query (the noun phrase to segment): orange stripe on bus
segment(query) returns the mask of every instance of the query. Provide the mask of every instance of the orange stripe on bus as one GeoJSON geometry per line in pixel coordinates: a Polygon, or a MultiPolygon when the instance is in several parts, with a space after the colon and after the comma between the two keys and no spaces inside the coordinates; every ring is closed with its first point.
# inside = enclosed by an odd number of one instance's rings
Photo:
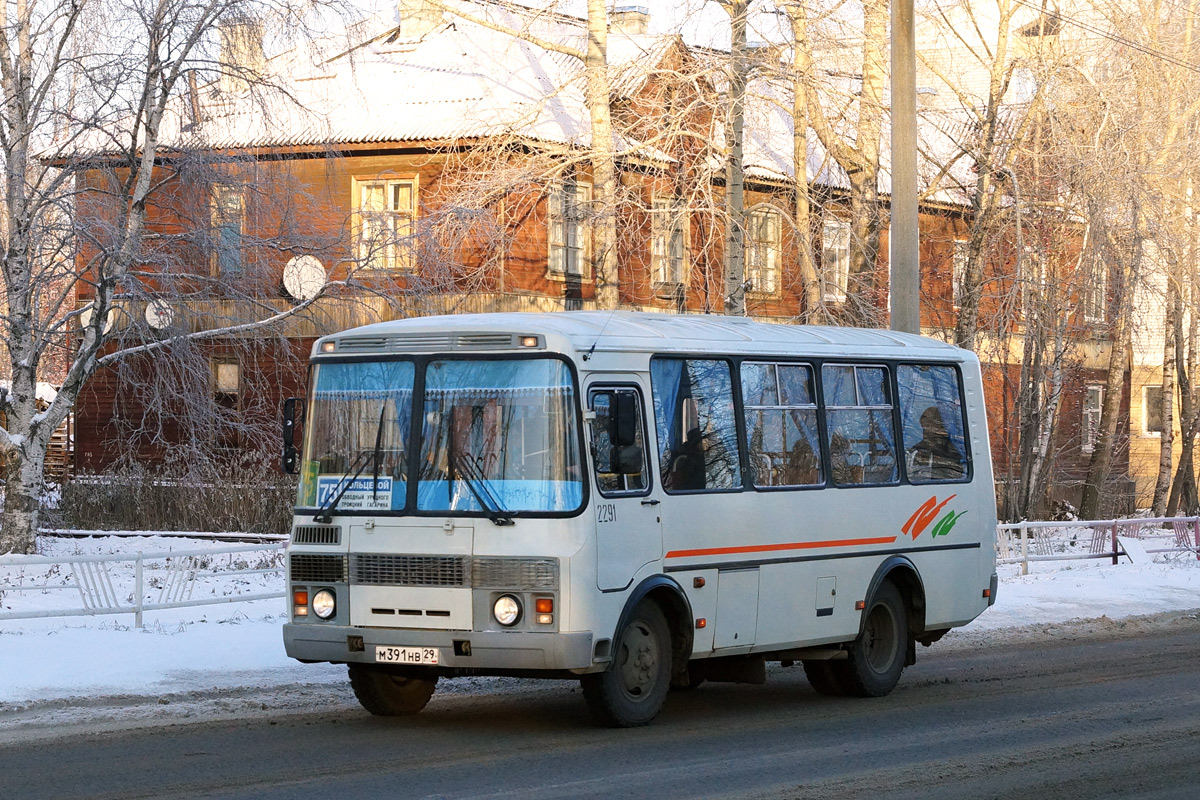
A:
{"type": "Polygon", "coordinates": [[[671,558],[767,552],[824,548],[844,546],[856,546],[895,543],[897,536],[868,538],[807,542],[798,542],[769,545],[712,548],[672,551],[666,554],[665,558],[671,558]]]}

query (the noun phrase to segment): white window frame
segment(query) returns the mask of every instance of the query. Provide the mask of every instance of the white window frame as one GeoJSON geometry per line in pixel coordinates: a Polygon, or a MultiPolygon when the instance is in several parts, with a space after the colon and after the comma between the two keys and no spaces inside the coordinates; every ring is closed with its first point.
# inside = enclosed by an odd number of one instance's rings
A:
{"type": "MultiPolygon", "coordinates": [[[[1160,396],[1160,405],[1163,401],[1162,394],[1163,385],[1142,385],[1141,432],[1142,436],[1146,437],[1157,438],[1161,437],[1161,430],[1152,430],[1148,428],[1149,390],[1158,389],[1160,396]]],[[[1163,421],[1162,416],[1162,412],[1160,410],[1160,426],[1163,421]]]]}
{"type": "Polygon", "coordinates": [[[652,281],[656,286],[675,287],[685,282],[688,263],[687,218],[686,210],[682,199],[673,197],[653,197],[651,208],[651,251],[650,265],[652,281]]]}
{"type": "Polygon", "coordinates": [[[969,239],[955,239],[952,244],[953,248],[951,277],[952,285],[952,302],[955,309],[960,308],[963,292],[963,288],[969,255],[969,239]]]}
{"type": "Polygon", "coordinates": [[[592,199],[592,184],[569,180],[551,185],[548,195],[548,254],[547,265],[549,276],[561,280],[569,278],[584,280],[590,279],[592,254],[591,239],[591,226],[587,219],[586,210],[592,199]]]}
{"type": "Polygon", "coordinates": [[[847,298],[849,277],[851,224],[846,220],[832,218],[822,221],[822,257],[821,266],[824,302],[844,302],[847,298]],[[833,258],[829,257],[832,252],[833,258]]]}
{"type": "Polygon", "coordinates": [[[415,235],[418,204],[418,178],[355,178],[354,204],[356,215],[356,247],[359,264],[366,269],[411,271],[415,264],[413,239],[415,235]],[[366,208],[368,192],[382,188],[384,204],[382,208],[366,208]],[[399,207],[403,188],[408,188],[409,205],[406,209],[399,207]]]}
{"type": "Polygon", "coordinates": [[[782,214],[778,209],[770,207],[761,207],[752,210],[747,214],[745,274],[746,279],[750,281],[750,292],[762,295],[776,295],[780,290],[780,256],[782,244],[782,214]]]}
{"type": "Polygon", "coordinates": [[[1081,435],[1081,450],[1085,453],[1092,453],[1098,438],[1102,414],[1105,386],[1096,384],[1090,384],[1085,387],[1082,406],[1082,417],[1080,429],[1081,435]]]}

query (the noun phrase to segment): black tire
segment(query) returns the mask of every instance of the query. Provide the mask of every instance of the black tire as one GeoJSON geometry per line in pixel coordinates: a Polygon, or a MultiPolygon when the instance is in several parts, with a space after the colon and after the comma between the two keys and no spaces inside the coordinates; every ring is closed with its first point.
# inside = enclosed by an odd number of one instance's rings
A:
{"type": "Polygon", "coordinates": [[[582,691],[589,708],[598,721],[610,727],[636,727],[649,723],[661,709],[670,686],[672,670],[672,651],[669,627],[660,608],[651,602],[642,602],[634,610],[626,625],[618,634],[613,651],[613,660],[606,671],[586,675],[581,678],[582,691]]]}
{"type": "Polygon", "coordinates": [[[436,688],[437,677],[423,678],[400,675],[390,668],[363,664],[348,664],[350,682],[357,699],[366,710],[375,716],[402,716],[416,714],[426,706],[436,688]]]}
{"type": "Polygon", "coordinates": [[[819,693],[827,696],[840,697],[846,694],[844,675],[846,662],[842,661],[822,660],[804,660],[802,663],[805,674],[811,686],[819,693]]]}
{"type": "Polygon", "coordinates": [[[858,697],[881,697],[891,692],[898,682],[905,665],[909,634],[906,607],[898,589],[891,581],[883,581],[865,608],[861,633],[850,646],[848,660],[840,663],[845,664],[844,673],[837,669],[847,693],[858,697]]]}

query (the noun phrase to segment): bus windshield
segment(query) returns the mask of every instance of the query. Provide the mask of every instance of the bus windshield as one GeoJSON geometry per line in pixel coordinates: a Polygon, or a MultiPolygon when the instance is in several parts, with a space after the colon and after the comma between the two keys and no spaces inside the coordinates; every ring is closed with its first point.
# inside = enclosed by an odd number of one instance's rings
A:
{"type": "Polygon", "coordinates": [[[383,511],[404,509],[407,491],[407,440],[411,416],[414,366],[410,361],[323,363],[314,366],[312,395],[309,405],[298,499],[299,507],[337,506],[341,510],[383,511]]]}
{"type": "Polygon", "coordinates": [[[566,363],[555,359],[524,359],[516,360],[446,360],[429,362],[425,379],[417,509],[428,511],[482,511],[494,516],[517,512],[565,512],[577,510],[582,502],[582,476],[574,382],[566,363]]]}
{"type": "Polygon", "coordinates": [[[318,363],[314,369],[298,500],[298,506],[338,512],[378,512],[410,510],[408,462],[414,449],[417,455],[415,505],[416,511],[482,513],[501,525],[514,513],[564,513],[577,511],[582,503],[583,485],[574,379],[567,365],[556,358],[432,360],[426,365],[423,398],[414,410],[413,397],[417,366],[407,361],[318,363]],[[421,440],[408,443],[413,411],[420,414],[416,427],[421,440]]]}

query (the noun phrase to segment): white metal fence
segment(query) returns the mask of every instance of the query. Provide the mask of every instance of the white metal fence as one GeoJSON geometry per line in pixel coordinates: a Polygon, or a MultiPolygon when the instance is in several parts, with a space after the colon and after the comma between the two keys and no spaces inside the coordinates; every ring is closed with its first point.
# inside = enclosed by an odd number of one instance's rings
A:
{"type": "Polygon", "coordinates": [[[134,614],[136,627],[142,627],[143,612],[278,598],[285,597],[283,582],[285,544],[272,543],[187,550],[104,555],[0,556],[0,568],[8,568],[0,578],[0,596],[14,594],[22,600],[0,605],[0,621],[52,617],[134,614]]]}
{"type": "Polygon", "coordinates": [[[1126,546],[1133,542],[1146,554],[1170,554],[1175,557],[1200,558],[1200,517],[1171,517],[1084,521],[1059,521],[1011,523],[998,525],[996,543],[998,564],[1021,564],[1023,574],[1028,574],[1029,562],[1081,559],[1110,558],[1115,565],[1121,555],[1128,555],[1126,546]]]}
{"type": "MultiPolygon", "coordinates": [[[[37,556],[0,556],[0,599],[12,594],[21,600],[0,602],[0,621],[57,617],[134,614],[137,627],[143,626],[143,612],[279,598],[286,596],[283,584],[285,544],[280,541],[180,551],[140,552],[129,554],[37,556]]],[[[1086,521],[1001,523],[997,528],[996,544],[998,564],[1020,564],[1025,575],[1031,562],[1079,559],[1110,558],[1114,564],[1136,542],[1141,552],[1200,559],[1200,516],[1086,521]]]]}

